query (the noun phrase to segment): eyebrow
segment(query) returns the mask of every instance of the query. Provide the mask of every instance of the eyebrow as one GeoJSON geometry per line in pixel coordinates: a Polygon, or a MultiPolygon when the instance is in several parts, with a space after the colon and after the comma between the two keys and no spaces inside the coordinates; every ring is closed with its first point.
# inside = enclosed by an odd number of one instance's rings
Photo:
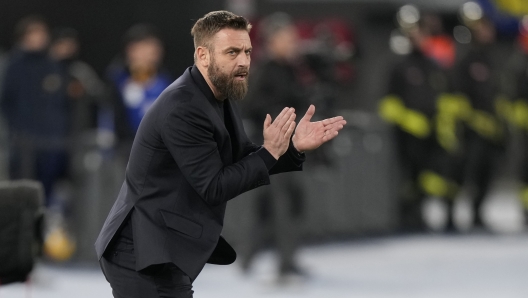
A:
{"type": "MultiPolygon", "coordinates": [[[[232,46],[224,50],[224,52],[228,52],[232,50],[240,52],[241,50],[242,52],[242,48],[238,47],[237,47],[232,46]]],[[[245,51],[251,51],[252,49],[252,47],[250,47],[245,51]]]]}

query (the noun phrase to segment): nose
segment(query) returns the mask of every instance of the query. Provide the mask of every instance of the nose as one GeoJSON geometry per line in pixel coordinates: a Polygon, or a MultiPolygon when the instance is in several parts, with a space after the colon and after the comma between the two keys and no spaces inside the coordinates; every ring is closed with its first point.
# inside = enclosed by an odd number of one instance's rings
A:
{"type": "Polygon", "coordinates": [[[241,52],[237,60],[238,66],[239,67],[249,67],[251,59],[250,55],[244,52],[241,52]]]}

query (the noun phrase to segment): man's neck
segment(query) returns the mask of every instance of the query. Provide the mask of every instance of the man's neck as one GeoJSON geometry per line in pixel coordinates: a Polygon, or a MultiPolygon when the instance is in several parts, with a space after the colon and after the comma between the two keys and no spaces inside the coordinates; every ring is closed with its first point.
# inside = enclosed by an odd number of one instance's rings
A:
{"type": "Polygon", "coordinates": [[[204,68],[198,65],[196,65],[196,66],[202,75],[212,92],[216,99],[220,101],[223,101],[227,98],[219,93],[217,89],[214,86],[209,77],[207,73],[207,69],[204,68]]]}

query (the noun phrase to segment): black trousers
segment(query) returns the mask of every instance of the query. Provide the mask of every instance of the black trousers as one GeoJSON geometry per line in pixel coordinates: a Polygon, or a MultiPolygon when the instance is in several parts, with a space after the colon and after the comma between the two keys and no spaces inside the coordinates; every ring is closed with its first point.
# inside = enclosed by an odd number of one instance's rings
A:
{"type": "Polygon", "coordinates": [[[139,272],[135,270],[135,260],[133,246],[123,243],[119,243],[113,247],[108,249],[100,261],[101,268],[107,280],[110,284],[112,288],[112,293],[115,298],[193,298],[193,293],[191,279],[175,265],[171,263],[152,265],[139,272]]]}

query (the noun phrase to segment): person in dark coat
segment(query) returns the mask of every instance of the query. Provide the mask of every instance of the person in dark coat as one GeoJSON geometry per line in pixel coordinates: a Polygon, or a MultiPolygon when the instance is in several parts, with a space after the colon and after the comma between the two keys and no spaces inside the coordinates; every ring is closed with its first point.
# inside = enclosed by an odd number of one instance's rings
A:
{"type": "Polygon", "coordinates": [[[471,106],[471,112],[466,122],[465,137],[465,184],[472,186],[471,196],[473,206],[475,227],[484,227],[481,208],[495,176],[499,165],[499,158],[503,155],[505,147],[505,132],[504,125],[497,110],[497,102],[500,93],[498,72],[492,56],[493,44],[495,40],[495,28],[490,20],[484,17],[470,25],[474,37],[471,49],[456,66],[456,73],[457,91],[465,95],[471,106]]]}
{"type": "Polygon", "coordinates": [[[39,17],[29,17],[20,21],[16,29],[17,38],[18,42],[9,60],[5,75],[4,86],[1,97],[1,108],[7,123],[10,143],[10,179],[31,178],[40,180],[44,185],[47,205],[51,205],[51,196],[54,183],[65,174],[67,167],[67,140],[70,124],[70,109],[66,94],[66,85],[62,78],[59,66],[47,56],[47,50],[49,39],[49,33],[47,25],[44,20],[39,17]]]}
{"type": "Polygon", "coordinates": [[[231,264],[236,258],[236,253],[221,235],[227,201],[244,192],[270,183],[269,175],[276,173],[301,170],[305,158],[302,152],[312,150],[335,137],[347,122],[340,116],[316,122],[310,122],[316,107],[311,106],[296,127],[294,109],[287,107],[273,121],[269,113],[265,118],[263,131],[264,141],[262,147],[250,142],[245,132],[236,101],[244,98],[247,90],[252,47],[249,36],[250,24],[246,19],[225,11],[215,11],[207,14],[196,22],[191,32],[195,43],[195,65],[189,68],[157,98],[142,120],[135,138],[126,172],[126,179],[95,244],[96,251],[103,271],[112,288],[114,297],[193,297],[192,284],[207,262],[217,264],[231,264]]]}
{"type": "MultiPolygon", "coordinates": [[[[412,50],[403,60],[396,64],[390,73],[387,95],[380,101],[380,114],[385,120],[393,125],[394,137],[397,147],[397,155],[402,174],[400,193],[400,210],[401,228],[405,231],[421,231],[427,228],[422,211],[422,206],[426,198],[432,197],[443,200],[452,206],[452,200],[457,190],[456,182],[450,176],[454,164],[438,136],[437,118],[438,114],[437,106],[440,95],[448,90],[448,81],[445,73],[436,61],[426,55],[423,45],[430,35],[424,23],[418,22],[407,29],[407,35],[412,45],[412,50]]],[[[452,219],[449,215],[446,228],[451,228],[452,219]]]]}
{"type": "MultiPolygon", "coordinates": [[[[284,105],[294,107],[297,111],[305,109],[308,105],[302,86],[299,82],[295,65],[297,58],[299,40],[297,30],[289,16],[284,13],[275,13],[264,19],[260,24],[260,36],[264,42],[264,49],[266,57],[259,66],[250,83],[252,87],[244,104],[248,115],[253,127],[258,127],[266,113],[273,115],[278,114],[282,109],[284,105]]],[[[252,210],[254,214],[254,224],[252,228],[251,239],[246,240],[247,249],[242,256],[242,266],[244,270],[248,270],[256,254],[267,242],[266,234],[271,234],[279,253],[279,282],[285,281],[291,275],[297,275],[303,273],[299,267],[295,255],[301,237],[300,228],[303,206],[303,196],[302,187],[296,173],[289,173],[277,177],[273,177],[271,186],[260,188],[252,210]],[[272,233],[264,233],[269,229],[272,233]]],[[[254,140],[261,140],[261,134],[256,131],[254,140]]]]}

